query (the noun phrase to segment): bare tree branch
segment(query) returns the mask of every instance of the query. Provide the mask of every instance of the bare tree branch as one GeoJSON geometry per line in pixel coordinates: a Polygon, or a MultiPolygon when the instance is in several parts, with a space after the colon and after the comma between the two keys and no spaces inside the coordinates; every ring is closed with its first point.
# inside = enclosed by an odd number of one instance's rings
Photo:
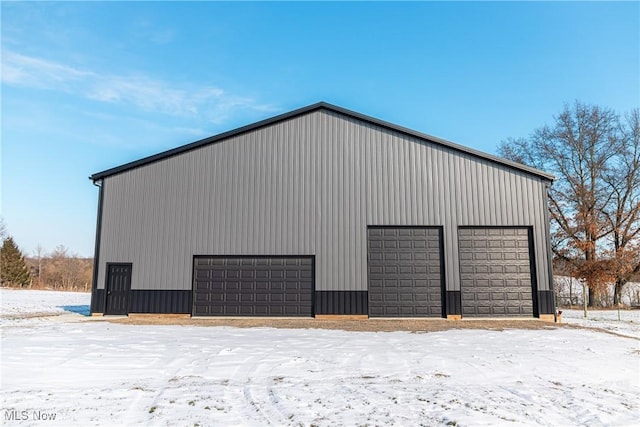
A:
{"type": "Polygon", "coordinates": [[[558,258],[576,265],[590,284],[590,290],[608,277],[614,277],[617,291],[639,267],[640,235],[640,117],[637,109],[622,118],[611,109],[576,102],[571,105],[565,105],[552,124],[535,129],[529,138],[509,139],[500,143],[499,152],[504,157],[550,172],[558,178],[549,191],[549,205],[552,234],[552,249],[558,258]]]}

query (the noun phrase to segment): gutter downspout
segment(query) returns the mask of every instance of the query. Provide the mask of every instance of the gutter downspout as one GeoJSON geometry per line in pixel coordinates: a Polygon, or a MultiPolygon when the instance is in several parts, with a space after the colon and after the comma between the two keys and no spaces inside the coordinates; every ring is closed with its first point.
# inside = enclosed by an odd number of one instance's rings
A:
{"type": "Polygon", "coordinates": [[[550,233],[550,226],[549,203],[549,191],[553,182],[549,182],[545,184],[546,193],[545,214],[545,232],[547,244],[548,277],[549,283],[549,290],[551,294],[553,301],[554,319],[556,323],[558,321],[557,316],[557,309],[556,304],[553,277],[553,262],[552,247],[550,233]]]}

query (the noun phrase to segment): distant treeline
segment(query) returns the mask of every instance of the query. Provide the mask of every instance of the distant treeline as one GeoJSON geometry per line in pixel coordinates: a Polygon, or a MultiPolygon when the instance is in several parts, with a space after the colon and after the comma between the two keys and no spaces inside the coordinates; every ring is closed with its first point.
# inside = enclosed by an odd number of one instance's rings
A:
{"type": "Polygon", "coordinates": [[[78,291],[90,291],[92,282],[93,258],[83,258],[67,254],[63,247],[58,247],[55,251],[47,256],[39,258],[26,257],[25,260],[29,268],[32,279],[29,287],[37,289],[48,289],[78,291]]]}
{"type": "Polygon", "coordinates": [[[37,247],[32,257],[25,256],[19,248],[12,237],[7,234],[5,225],[0,220],[0,232],[2,244],[0,248],[0,285],[4,287],[82,291],[87,291],[91,289],[93,265],[93,258],[83,258],[71,253],[68,248],[60,244],[51,252],[46,253],[42,247],[37,247]]]}

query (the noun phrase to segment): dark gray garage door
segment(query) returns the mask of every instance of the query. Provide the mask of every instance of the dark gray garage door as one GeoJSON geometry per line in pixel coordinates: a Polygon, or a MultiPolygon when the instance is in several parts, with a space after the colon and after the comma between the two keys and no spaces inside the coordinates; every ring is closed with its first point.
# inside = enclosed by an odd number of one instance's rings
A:
{"type": "Polygon", "coordinates": [[[368,231],[368,276],[369,314],[373,317],[443,317],[442,305],[441,228],[370,227],[368,231]]]}
{"type": "Polygon", "coordinates": [[[193,316],[312,316],[314,284],[313,271],[313,257],[232,257],[211,256],[194,258],[194,295],[193,316]]]}
{"type": "Polygon", "coordinates": [[[528,228],[460,228],[459,234],[462,316],[533,316],[532,281],[530,255],[530,242],[528,228]]]}

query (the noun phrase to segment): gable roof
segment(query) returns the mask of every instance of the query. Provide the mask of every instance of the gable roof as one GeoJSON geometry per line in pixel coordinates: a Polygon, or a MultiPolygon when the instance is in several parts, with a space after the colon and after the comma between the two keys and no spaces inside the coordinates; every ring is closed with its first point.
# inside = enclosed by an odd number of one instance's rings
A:
{"type": "Polygon", "coordinates": [[[214,143],[245,133],[318,110],[327,110],[353,118],[393,131],[414,137],[482,159],[528,173],[542,178],[551,182],[556,178],[552,175],[525,165],[495,156],[433,136],[425,134],[375,118],[324,102],[319,102],[314,104],[266,119],[185,145],[93,174],[89,178],[95,182],[107,177],[190,151],[214,143]]]}

